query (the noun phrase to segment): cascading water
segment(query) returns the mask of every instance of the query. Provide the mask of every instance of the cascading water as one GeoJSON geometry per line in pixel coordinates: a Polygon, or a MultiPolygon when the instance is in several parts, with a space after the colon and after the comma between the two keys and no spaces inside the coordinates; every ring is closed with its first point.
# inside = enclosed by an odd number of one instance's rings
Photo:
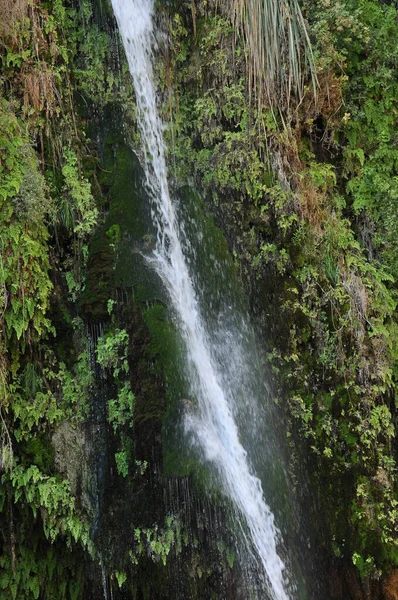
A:
{"type": "Polygon", "coordinates": [[[194,434],[206,458],[214,464],[221,477],[224,490],[236,506],[250,533],[251,542],[257,552],[265,574],[268,595],[275,600],[288,600],[287,584],[285,578],[285,566],[277,551],[278,531],[274,522],[274,516],[264,500],[261,482],[252,472],[247,453],[242,445],[234,415],[238,409],[215,358],[217,354],[216,342],[206,330],[181,241],[181,232],[174,207],[169,194],[162,126],[157,110],[152,67],[152,47],[154,40],[152,19],[153,13],[153,0],[112,0],[114,10],[124,45],[136,93],[138,123],[142,134],[145,156],[145,169],[147,184],[153,202],[152,216],[157,232],[156,248],[150,261],[162,280],[170,297],[180,332],[185,343],[192,394],[197,401],[197,409],[186,417],[186,429],[194,434]]]}

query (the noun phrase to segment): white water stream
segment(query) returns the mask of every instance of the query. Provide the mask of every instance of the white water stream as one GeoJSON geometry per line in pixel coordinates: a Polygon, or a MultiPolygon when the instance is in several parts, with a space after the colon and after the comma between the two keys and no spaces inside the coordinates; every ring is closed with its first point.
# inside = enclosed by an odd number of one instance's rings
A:
{"type": "Polygon", "coordinates": [[[289,600],[284,573],[286,568],[277,551],[278,531],[274,522],[274,516],[265,502],[261,482],[251,471],[247,454],[240,441],[238,429],[233,414],[233,406],[217,363],[213,358],[211,337],[206,333],[193,283],[182,248],[176,214],[169,192],[161,121],[157,109],[152,64],[152,48],[154,44],[153,21],[153,0],[111,0],[123,41],[136,93],[138,123],[141,131],[146,158],[144,166],[148,187],[153,203],[152,216],[157,229],[157,243],[151,263],[160,276],[169,294],[186,347],[190,377],[193,382],[192,388],[198,404],[197,411],[186,419],[186,428],[194,432],[206,458],[214,463],[220,475],[225,493],[232,499],[249,530],[252,543],[257,552],[263,568],[269,596],[274,600],[289,600]]]}

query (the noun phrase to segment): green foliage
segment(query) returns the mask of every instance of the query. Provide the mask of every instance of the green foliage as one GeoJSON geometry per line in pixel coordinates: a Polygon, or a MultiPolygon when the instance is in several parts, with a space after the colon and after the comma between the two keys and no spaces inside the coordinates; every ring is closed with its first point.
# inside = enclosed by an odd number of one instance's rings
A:
{"type": "Polygon", "coordinates": [[[123,572],[116,571],[115,574],[116,578],[119,588],[122,588],[124,584],[127,580],[127,575],[123,572]]]}
{"type": "Polygon", "coordinates": [[[65,364],[61,362],[59,366],[59,370],[55,376],[62,393],[62,403],[64,412],[64,416],[72,420],[82,421],[88,417],[90,393],[93,384],[94,376],[90,362],[89,351],[86,349],[79,354],[76,361],[71,370],[68,370],[65,364]]]}
{"type": "Polygon", "coordinates": [[[128,424],[132,428],[132,419],[134,408],[135,398],[130,388],[130,384],[127,380],[119,391],[116,399],[108,401],[108,420],[112,425],[115,432],[117,431],[119,427],[128,424]]]}
{"type": "Polygon", "coordinates": [[[350,78],[348,86],[349,102],[346,108],[350,115],[344,130],[347,140],[345,152],[345,173],[348,178],[347,189],[354,208],[358,213],[365,212],[376,224],[374,242],[395,275],[398,273],[396,240],[397,222],[396,202],[398,197],[398,152],[395,146],[398,85],[396,79],[397,48],[393,41],[398,33],[396,8],[365,0],[360,3],[360,15],[362,23],[372,34],[367,44],[358,48],[358,52],[367,52],[361,60],[348,60],[350,78]]]}
{"type": "Polygon", "coordinates": [[[122,450],[122,451],[115,453],[115,459],[116,463],[117,471],[122,477],[127,477],[129,470],[129,460],[126,451],[122,450]]]}
{"type": "Polygon", "coordinates": [[[24,142],[23,133],[15,116],[4,99],[1,99],[0,125],[1,143],[1,163],[0,178],[1,190],[0,194],[3,202],[9,197],[15,196],[19,191],[21,186],[24,173],[23,164],[21,160],[21,152],[24,142]]]}
{"type": "MultiPolygon", "coordinates": [[[[97,221],[98,211],[91,193],[91,188],[90,183],[79,174],[77,155],[70,149],[64,151],[64,155],[65,163],[62,169],[62,174],[64,178],[64,186],[63,191],[65,196],[64,201],[68,201],[73,209],[73,232],[80,238],[84,237],[91,232],[97,221]]],[[[64,225],[67,225],[67,218],[64,213],[64,225]]]]}
{"type": "Polygon", "coordinates": [[[82,588],[78,581],[81,577],[82,569],[74,564],[70,553],[65,553],[60,561],[61,553],[60,549],[49,546],[43,554],[38,556],[38,548],[39,540],[35,539],[32,547],[30,543],[20,547],[16,559],[16,565],[12,566],[10,558],[5,556],[0,557],[0,566],[1,570],[0,581],[1,594],[4,600],[36,600],[40,597],[40,593],[47,593],[49,597],[53,597],[62,600],[76,600],[82,597],[82,588]]]}
{"type": "Polygon", "coordinates": [[[367,558],[363,558],[359,553],[355,552],[352,557],[352,563],[356,566],[360,573],[361,577],[369,577],[370,575],[374,575],[376,571],[374,561],[372,557],[368,556],[367,558]]]}
{"type": "Polygon", "coordinates": [[[97,110],[101,110],[108,104],[119,101],[126,113],[135,114],[131,77],[128,68],[127,62],[118,58],[123,52],[119,38],[111,33],[111,28],[113,24],[112,16],[108,15],[103,17],[110,19],[109,27],[101,28],[94,16],[92,2],[84,0],[80,4],[78,13],[73,16],[78,23],[78,27],[73,32],[71,26],[69,33],[76,40],[78,48],[74,62],[71,66],[77,89],[87,101],[94,104],[97,110]]]}
{"type": "Polygon", "coordinates": [[[115,247],[120,243],[121,239],[121,234],[120,225],[118,224],[114,224],[107,230],[106,234],[110,241],[114,248],[115,247]]]}
{"type": "MultiPolygon", "coordinates": [[[[110,331],[98,340],[96,351],[98,364],[104,369],[110,371],[117,392],[116,397],[107,400],[107,420],[112,426],[113,431],[118,440],[119,449],[115,454],[116,467],[118,474],[124,477],[128,476],[132,460],[132,446],[130,430],[133,426],[133,420],[135,401],[135,397],[132,391],[129,379],[128,350],[129,336],[126,330],[115,328],[111,325],[110,331]]],[[[110,300],[107,305],[113,310],[114,303],[110,300]]]]}
{"type": "MultiPolygon", "coordinates": [[[[54,452],[51,439],[55,429],[67,419],[73,422],[86,416],[91,373],[87,353],[83,350],[76,360],[69,356],[68,368],[58,357],[62,342],[54,342],[55,329],[50,319],[54,316],[53,276],[62,260],[69,271],[66,276],[72,300],[76,300],[82,280],[84,240],[97,222],[97,212],[89,183],[84,173],[84,133],[74,108],[69,64],[76,51],[77,12],[61,0],[45,3],[10,3],[10,15],[4,18],[5,5],[0,6],[0,24],[3,51],[0,63],[0,427],[1,460],[0,507],[0,595],[6,599],[30,600],[41,596],[72,600],[82,597],[82,555],[92,551],[86,518],[77,507],[68,482],[55,473],[54,452]],[[68,265],[69,253],[74,253],[74,261],[68,265]],[[55,227],[56,249],[51,234],[55,227]],[[68,247],[72,237],[78,241],[68,247]]],[[[69,318],[62,306],[60,283],[56,277],[56,300],[60,302],[62,318],[57,315],[57,325],[62,331],[69,318]]]]}
{"type": "Polygon", "coordinates": [[[166,519],[164,527],[160,528],[136,528],[134,532],[135,543],[134,550],[130,555],[131,561],[135,564],[139,556],[143,554],[148,554],[155,563],[160,559],[165,567],[168,557],[172,549],[177,557],[181,552],[184,541],[179,521],[176,517],[169,515],[166,519]]]}
{"type": "Polygon", "coordinates": [[[18,442],[23,439],[29,439],[32,434],[32,430],[45,422],[49,425],[58,425],[64,416],[64,412],[58,407],[56,397],[49,391],[44,392],[40,391],[36,393],[28,404],[25,394],[18,394],[18,388],[13,384],[10,388],[13,398],[12,409],[13,417],[17,425],[14,429],[14,436],[18,442]]]}
{"type": "MultiPolygon", "coordinates": [[[[396,473],[392,444],[396,429],[391,398],[396,395],[397,351],[396,299],[397,237],[396,64],[397,14],[394,6],[372,0],[319,1],[302,3],[310,28],[319,83],[317,108],[311,91],[304,89],[303,101],[284,133],[280,114],[256,107],[249,97],[253,84],[245,59],[245,45],[235,37],[228,14],[211,14],[206,3],[198,3],[195,38],[185,12],[170,14],[171,52],[160,76],[167,105],[163,109],[173,120],[171,149],[178,181],[193,180],[225,225],[243,276],[261,291],[266,280],[273,294],[264,293],[263,319],[269,335],[270,360],[284,382],[290,420],[308,444],[317,476],[328,483],[322,488],[332,548],[352,559],[362,576],[377,576],[381,569],[398,563],[396,473]],[[351,480],[351,489],[343,489],[344,478],[351,480]]],[[[0,139],[0,407],[3,475],[0,490],[1,548],[0,596],[7,598],[78,598],[80,573],[67,548],[89,548],[87,526],[66,481],[55,475],[50,435],[65,418],[73,423],[86,417],[92,374],[87,348],[61,361],[51,349],[50,299],[53,288],[49,275],[50,265],[66,274],[61,283],[55,278],[57,298],[67,289],[70,303],[76,303],[84,286],[84,243],[99,219],[93,196],[95,178],[84,157],[90,150],[74,106],[73,87],[89,113],[93,103],[102,110],[107,102],[124,99],[129,122],[135,119],[130,80],[125,62],[120,71],[108,68],[118,55],[117,40],[96,25],[90,3],[84,0],[78,10],[60,0],[31,4],[28,20],[12,23],[12,32],[4,36],[1,62],[0,139]],[[14,565],[11,528],[18,523],[14,565]],[[47,224],[52,223],[57,242],[53,248],[47,224]],[[14,452],[14,469],[3,457],[14,452]],[[38,156],[29,142],[34,138],[38,156]]],[[[111,328],[98,344],[97,359],[116,391],[108,403],[108,420],[117,442],[116,467],[122,478],[145,470],[145,463],[134,462],[131,438],[134,404],[127,358],[129,338],[126,331],[115,326],[115,305],[108,301],[111,328]]],[[[269,64],[266,73],[278,80],[277,65],[290,64],[298,90],[303,85],[297,60],[301,37],[308,44],[301,12],[278,14],[267,58],[261,45],[271,14],[257,14],[259,65],[269,64]],[[280,34],[286,21],[291,24],[290,39],[295,43],[279,53],[280,34]]],[[[184,357],[164,307],[157,303],[142,310],[152,338],[146,349],[150,369],[168,377],[168,394],[185,386],[174,364],[184,357]]],[[[147,556],[163,564],[186,543],[177,518],[169,517],[162,526],[137,529],[132,562],[147,556]]],[[[113,254],[122,239],[119,225],[112,223],[105,233],[113,254]]],[[[201,565],[192,566],[194,579],[205,576],[201,565]]],[[[120,587],[125,583],[125,573],[115,573],[120,587]]],[[[227,551],[227,564],[233,564],[233,552],[227,551]]]]}
{"type": "Polygon", "coordinates": [[[90,544],[87,526],[76,516],[74,499],[70,492],[69,482],[45,475],[34,465],[27,468],[17,465],[11,472],[9,476],[14,495],[14,504],[23,499],[30,507],[36,519],[39,509],[43,520],[43,527],[46,537],[53,542],[59,534],[66,536],[68,545],[79,540],[86,545],[90,544]]]}
{"type": "Polygon", "coordinates": [[[49,205],[44,179],[39,172],[37,159],[27,142],[27,135],[3,100],[0,107],[0,136],[2,149],[0,183],[1,210],[0,225],[0,286],[3,291],[1,298],[2,314],[1,318],[3,334],[7,340],[24,343],[25,335],[41,335],[51,330],[51,325],[46,315],[52,285],[48,275],[49,266],[47,246],[48,233],[44,221],[49,205]],[[35,198],[40,204],[35,208],[35,198]]]}
{"type": "Polygon", "coordinates": [[[126,330],[116,328],[115,330],[100,338],[96,350],[98,363],[104,368],[111,370],[116,379],[122,374],[128,374],[128,366],[127,357],[129,336],[126,330]]]}
{"type": "MultiPolygon", "coordinates": [[[[80,599],[82,591],[78,582],[80,577],[79,568],[70,550],[62,551],[62,547],[77,550],[76,543],[92,551],[88,527],[75,507],[75,501],[70,491],[69,483],[57,477],[46,475],[35,465],[25,466],[17,464],[10,473],[1,475],[0,499],[8,498],[8,503],[2,505],[2,513],[9,511],[9,524],[14,518],[19,527],[14,532],[11,528],[11,550],[0,555],[0,585],[2,598],[13,600],[19,599],[28,600],[37,599],[43,592],[63,600],[80,599]]],[[[2,530],[3,542],[8,546],[10,533],[8,523],[2,530]]]]}
{"type": "Polygon", "coordinates": [[[195,183],[223,223],[245,279],[263,296],[262,316],[270,350],[269,354],[283,397],[288,396],[288,418],[292,432],[298,429],[311,454],[317,486],[323,480],[324,516],[330,528],[331,547],[338,547],[345,556],[350,555],[362,576],[377,576],[380,570],[397,563],[396,514],[396,466],[391,443],[397,432],[391,399],[396,395],[397,352],[396,291],[397,256],[396,161],[396,69],[397,9],[374,0],[336,2],[302,2],[303,12],[308,19],[319,83],[316,102],[310,89],[305,91],[302,104],[283,133],[279,115],[263,115],[249,102],[245,64],[239,38],[234,51],[228,49],[229,31],[220,25],[223,18],[198,10],[201,19],[194,46],[189,44],[188,25],[176,17],[172,22],[172,81],[178,89],[178,112],[175,116],[173,156],[178,177],[185,182],[194,174],[195,183]],[[341,482],[353,481],[350,490],[341,482]]]}

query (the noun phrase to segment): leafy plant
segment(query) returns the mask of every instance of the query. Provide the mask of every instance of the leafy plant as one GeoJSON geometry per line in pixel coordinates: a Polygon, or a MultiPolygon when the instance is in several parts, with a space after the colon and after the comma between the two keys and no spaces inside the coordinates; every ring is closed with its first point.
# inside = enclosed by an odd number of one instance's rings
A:
{"type": "Polygon", "coordinates": [[[76,235],[81,238],[85,236],[91,232],[97,221],[98,213],[91,191],[90,183],[79,174],[77,155],[70,149],[64,152],[65,163],[62,169],[62,174],[64,178],[64,185],[63,192],[68,197],[72,207],[74,216],[73,223],[73,230],[76,235]]]}
{"type": "Polygon", "coordinates": [[[116,329],[99,339],[96,351],[98,363],[104,368],[111,369],[114,377],[117,378],[122,374],[128,374],[128,369],[127,354],[129,337],[127,331],[124,329],[116,329]]]}

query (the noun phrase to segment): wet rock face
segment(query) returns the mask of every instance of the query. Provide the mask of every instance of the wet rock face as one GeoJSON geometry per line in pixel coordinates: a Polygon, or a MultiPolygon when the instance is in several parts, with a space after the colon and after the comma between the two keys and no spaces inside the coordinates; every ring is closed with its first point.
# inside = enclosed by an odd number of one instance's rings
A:
{"type": "Polygon", "coordinates": [[[383,591],[383,600],[398,600],[398,569],[394,569],[384,582],[382,587],[383,591]]]}
{"type": "Polygon", "coordinates": [[[393,573],[389,579],[382,584],[379,580],[367,578],[361,579],[354,566],[348,560],[342,559],[333,564],[330,569],[328,577],[328,591],[330,600],[398,600],[398,569],[393,573]],[[390,588],[390,579],[392,584],[390,588]]]}
{"type": "Polygon", "coordinates": [[[70,483],[72,492],[76,497],[79,504],[88,514],[92,516],[93,509],[90,491],[93,486],[93,474],[91,466],[92,458],[92,448],[85,430],[83,426],[74,425],[68,421],[63,421],[53,435],[52,440],[55,451],[55,463],[58,471],[64,475],[70,483]]]}
{"type": "Polygon", "coordinates": [[[339,571],[335,566],[331,570],[329,578],[329,591],[331,599],[337,599],[343,597],[343,582],[339,571]]]}

